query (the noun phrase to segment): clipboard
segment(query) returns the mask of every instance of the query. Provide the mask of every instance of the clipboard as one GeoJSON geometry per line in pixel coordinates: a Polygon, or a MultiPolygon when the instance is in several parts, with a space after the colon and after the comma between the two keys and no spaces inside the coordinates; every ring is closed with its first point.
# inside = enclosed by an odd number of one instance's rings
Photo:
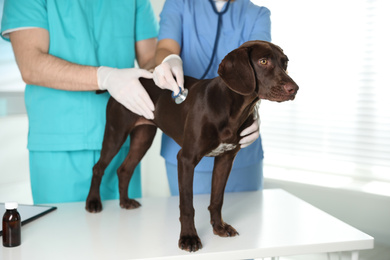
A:
{"type": "MultiPolygon", "coordinates": [[[[18,209],[17,209],[21,217],[21,224],[22,226],[53,211],[57,209],[57,207],[51,206],[31,205],[26,205],[20,204],[22,205],[18,205],[18,209]]],[[[3,216],[5,212],[5,205],[4,203],[0,203],[0,210],[1,220],[3,216]]],[[[0,225],[0,236],[2,236],[2,225],[0,225]]]]}

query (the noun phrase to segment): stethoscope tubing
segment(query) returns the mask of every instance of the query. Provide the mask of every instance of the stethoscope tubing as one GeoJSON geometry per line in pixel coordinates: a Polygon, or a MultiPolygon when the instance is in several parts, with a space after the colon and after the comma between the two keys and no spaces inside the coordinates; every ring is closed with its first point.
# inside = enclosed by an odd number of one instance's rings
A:
{"type": "Polygon", "coordinates": [[[204,79],[205,77],[208,73],[212,65],[217,49],[219,41],[221,28],[222,22],[222,17],[227,11],[229,7],[231,0],[228,0],[228,1],[224,9],[220,12],[219,13],[213,1],[214,0],[209,0],[210,3],[214,12],[218,15],[218,22],[216,35],[213,49],[212,56],[211,56],[209,64],[204,73],[200,79],[204,79]]]}

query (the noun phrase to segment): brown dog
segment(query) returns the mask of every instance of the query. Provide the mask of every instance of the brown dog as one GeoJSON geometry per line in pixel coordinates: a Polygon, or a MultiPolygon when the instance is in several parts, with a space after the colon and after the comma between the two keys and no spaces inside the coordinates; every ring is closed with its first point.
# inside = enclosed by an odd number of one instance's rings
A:
{"type": "Polygon", "coordinates": [[[135,168],[151,145],[158,126],[166,134],[175,140],[182,148],[177,155],[178,163],[180,202],[180,214],[181,230],[179,242],[179,247],[188,251],[196,251],[203,246],[197,234],[194,222],[193,193],[193,182],[194,168],[203,156],[214,156],[215,160],[212,181],[211,201],[209,208],[214,233],[220,236],[234,236],[238,234],[234,228],[223,221],[221,213],[224,191],[235,156],[240,149],[240,132],[253,123],[253,116],[256,103],[261,99],[266,99],[280,102],[294,99],[299,87],[286,73],[288,58],[278,46],[265,41],[250,41],[242,45],[237,49],[229,53],[220,64],[218,72],[219,76],[213,79],[199,80],[189,77],[185,77],[185,87],[189,92],[186,100],[178,105],[172,100],[170,91],[161,89],[155,86],[153,80],[147,79],[140,79],[155,105],[154,120],[148,120],[128,110],[112,98],[108,101],[107,110],[107,119],[102,150],[100,159],[94,167],[91,187],[86,203],[86,209],[90,212],[101,212],[102,206],[99,191],[99,187],[105,169],[119,150],[129,134],[131,142],[129,154],[117,172],[119,180],[120,206],[127,209],[136,208],[140,206],[138,202],[128,197],[128,185],[135,168]]]}

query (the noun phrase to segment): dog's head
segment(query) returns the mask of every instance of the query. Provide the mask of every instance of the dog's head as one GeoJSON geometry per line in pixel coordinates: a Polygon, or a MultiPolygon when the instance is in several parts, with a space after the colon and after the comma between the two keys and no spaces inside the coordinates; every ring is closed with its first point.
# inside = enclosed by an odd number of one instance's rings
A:
{"type": "Polygon", "coordinates": [[[271,43],[263,41],[248,41],[228,54],[224,58],[219,66],[218,74],[231,90],[245,96],[253,94],[255,91],[259,98],[280,102],[294,99],[299,88],[295,82],[287,75],[287,67],[288,59],[281,48],[271,43]]]}

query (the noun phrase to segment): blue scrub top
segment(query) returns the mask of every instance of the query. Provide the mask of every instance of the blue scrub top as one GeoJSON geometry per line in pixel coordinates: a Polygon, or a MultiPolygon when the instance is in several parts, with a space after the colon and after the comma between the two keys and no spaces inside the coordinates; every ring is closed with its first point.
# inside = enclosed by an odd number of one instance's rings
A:
{"type": "MultiPolygon", "coordinates": [[[[166,0],[164,7],[160,15],[160,25],[159,40],[168,38],[177,41],[181,48],[181,57],[183,61],[183,66],[184,74],[192,77],[199,78],[203,75],[210,61],[212,54],[218,22],[218,15],[214,12],[209,0],[166,0]]],[[[213,78],[217,76],[218,67],[223,58],[231,51],[235,49],[245,42],[252,40],[258,40],[271,41],[271,32],[270,11],[266,8],[255,5],[249,0],[236,0],[231,2],[227,11],[223,16],[218,49],[211,68],[205,78],[213,78]]],[[[263,153],[261,139],[260,138],[248,147],[240,150],[234,162],[233,168],[240,168],[249,166],[263,159],[263,153]]],[[[161,154],[169,163],[177,164],[177,154],[180,149],[179,145],[169,137],[163,134],[162,143],[161,154]]],[[[195,169],[198,171],[211,171],[213,167],[214,158],[204,157],[195,169]]]]}
{"type": "MultiPolygon", "coordinates": [[[[8,40],[7,30],[17,29],[23,27],[39,27],[48,30],[50,34],[50,43],[49,54],[77,64],[93,66],[106,66],[120,68],[134,68],[135,54],[135,42],[158,36],[158,25],[149,0],[6,0],[1,27],[1,34],[4,39],[8,40]]],[[[109,97],[108,93],[98,95],[91,91],[75,92],[59,90],[27,84],[25,92],[25,99],[29,122],[28,149],[36,151],[63,151],[93,149],[101,149],[104,134],[106,105],[109,97]]]]}

